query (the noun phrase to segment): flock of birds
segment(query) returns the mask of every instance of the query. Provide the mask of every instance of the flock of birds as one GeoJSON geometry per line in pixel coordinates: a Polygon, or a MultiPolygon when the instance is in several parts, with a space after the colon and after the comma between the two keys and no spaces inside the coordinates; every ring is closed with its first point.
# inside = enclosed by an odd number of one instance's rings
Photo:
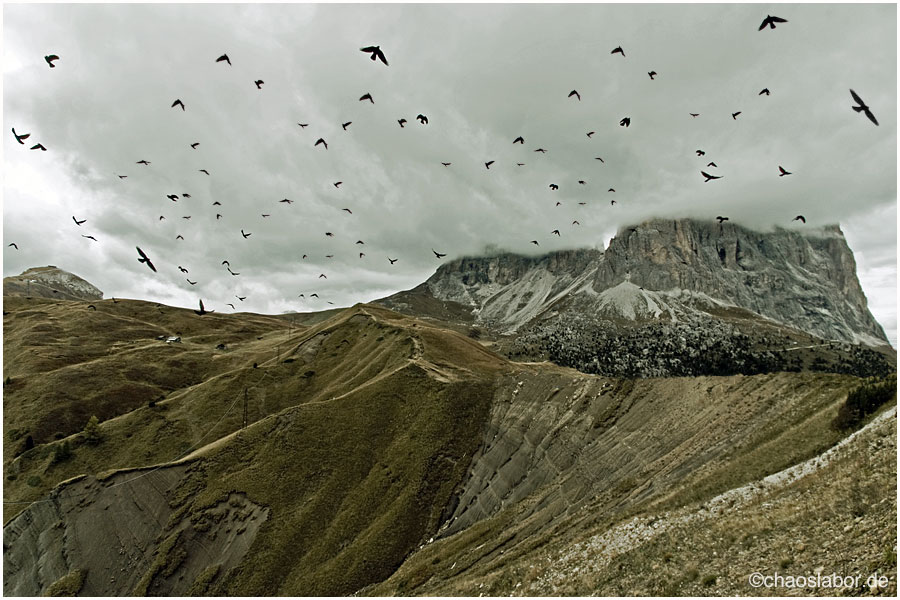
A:
{"type": "MultiPolygon", "coordinates": [[[[864,101],[851,88],[850,93],[856,105],[851,108],[858,113],[863,113],[873,124],[878,125],[876,118],[864,101]]],[[[385,66],[389,65],[388,59],[379,45],[360,48],[374,62],[380,61],[385,66]]],[[[711,161],[699,172],[705,183],[723,178],[725,176],[709,173],[706,169],[718,169],[717,163],[711,161]]],[[[788,20],[768,14],[759,27],[759,32],[766,28],[775,29],[777,23],[786,23],[788,20]]],[[[138,262],[144,264],[155,273],[159,271],[149,257],[140,247],[136,247],[138,262]]],[[[26,145],[25,140],[30,137],[30,133],[18,134],[13,127],[12,132],[18,144],[26,145]]],[[[50,68],[55,68],[60,56],[51,54],[44,57],[50,68]]],[[[181,198],[192,198],[189,193],[165,195],[170,200],[175,203],[181,198]]],[[[313,144],[314,148],[322,146],[323,150],[328,150],[328,142],[320,136],[313,144]]],[[[214,312],[205,309],[202,299],[199,299],[199,309],[195,313],[200,316],[214,312]]],[[[227,54],[223,54],[214,61],[231,66],[231,60],[227,54]]],[[[232,276],[239,276],[241,272],[233,272],[229,260],[223,260],[222,264],[232,276]]],[[[187,111],[184,103],[179,97],[171,104],[171,108],[178,108],[187,111]]],[[[359,97],[360,102],[376,103],[370,92],[359,97]]],[[[631,117],[625,116],[619,122],[619,126],[627,128],[631,125],[631,117]]],[[[566,96],[581,102],[581,93],[574,89],[566,96]]],[[[610,52],[625,58],[626,54],[622,46],[618,46],[610,52]]],[[[428,117],[423,114],[417,114],[416,119],[422,125],[428,125],[428,117]]],[[[778,164],[779,177],[789,176],[793,173],[788,171],[782,166],[778,164]]],[[[444,258],[448,254],[430,248],[436,259],[444,258]]],[[[46,147],[40,143],[30,146],[31,150],[47,151],[46,147]]],[[[141,158],[135,163],[149,168],[152,162],[141,158]]],[[[525,145],[524,136],[518,136],[513,140],[513,144],[525,145]]],[[[87,221],[71,216],[76,226],[80,227],[87,221]]],[[[253,82],[259,91],[265,82],[259,78],[253,82]]],[[[716,219],[720,225],[725,221],[729,220],[727,216],[718,215],[716,219]]],[[[659,74],[652,69],[648,74],[649,78],[654,81],[659,74]]],[[[560,190],[558,183],[550,183],[548,188],[552,191],[560,190]]],[[[404,117],[397,121],[400,127],[404,128],[408,122],[404,117]]],[[[353,121],[347,121],[340,124],[346,132],[353,121]]],[[[806,218],[802,215],[798,215],[792,220],[806,223],[806,218]]],[[[496,160],[484,161],[485,168],[489,170],[496,160]]],[[[243,240],[248,238],[253,234],[240,229],[243,240]]],[[[769,96],[771,92],[767,87],[757,94],[769,96]]],[[[706,152],[701,149],[696,149],[697,157],[705,156],[706,152]]],[[[190,273],[185,267],[178,265],[179,271],[184,274],[190,273]]],[[[553,229],[549,235],[561,236],[559,229],[553,229]]],[[[97,242],[95,236],[82,234],[84,238],[97,242]]],[[[737,120],[742,111],[731,113],[733,120],[737,120]]],[[[278,203],[293,204],[293,200],[285,198],[278,203]]],[[[541,147],[533,152],[545,154],[548,150],[541,147]]],[[[296,123],[302,130],[309,126],[309,123],[296,123]]],[[[400,259],[387,257],[390,264],[396,263],[400,259]]],[[[199,172],[209,176],[209,170],[199,168],[199,172]]],[[[236,295],[237,300],[243,302],[247,296],[236,295]]],[[[190,143],[191,149],[197,149],[199,142],[190,143]]],[[[186,278],[191,287],[199,282],[186,278]]],[[[333,182],[334,188],[339,188],[343,181],[333,182]]],[[[310,298],[319,298],[318,293],[308,293],[310,298]]],[[[453,162],[440,162],[446,168],[451,166],[453,162]]],[[[596,132],[590,131],[585,134],[590,139],[596,132]]],[[[333,232],[325,232],[325,237],[334,237],[333,232]]],[[[530,240],[529,244],[540,245],[538,240],[530,240]]],[[[354,214],[350,208],[341,208],[349,214],[354,214]]],[[[327,279],[327,274],[321,273],[318,279],[327,279]]],[[[693,118],[699,117],[700,113],[688,113],[693,118]]],[[[127,175],[116,174],[119,179],[126,179],[127,175]]],[[[578,184],[586,186],[586,180],[578,180],[578,184]]],[[[18,245],[14,242],[8,245],[18,250],[18,245]]],[[[272,216],[268,213],[262,213],[262,219],[272,216]]],[[[517,162],[516,167],[525,167],[525,163],[517,162]]],[[[580,225],[579,220],[573,220],[572,226],[580,225]]],[[[216,212],[216,220],[221,219],[223,215],[216,212]]],[[[184,240],[183,236],[178,234],[175,240],[184,240]]],[[[212,206],[221,206],[221,202],[215,201],[212,206]]],[[[366,256],[364,252],[359,252],[359,259],[366,256]]],[[[601,157],[594,157],[602,163],[606,161],[601,157]]],[[[225,304],[235,310],[233,302],[225,304]]],[[[610,187],[607,193],[614,193],[615,189],[610,187]]],[[[364,245],[364,241],[358,240],[356,245],[364,245]]],[[[165,216],[160,214],[159,221],[165,220],[165,216]]],[[[299,298],[306,298],[307,294],[301,293],[299,298]]],[[[188,215],[181,218],[187,220],[192,217],[188,215]]],[[[617,201],[611,200],[611,205],[615,205],[617,201]]],[[[560,206],[562,202],[556,202],[556,206],[560,206]]],[[[587,203],[579,201],[580,206],[587,203]]],[[[308,258],[304,253],[302,260],[308,258]]],[[[334,258],[331,254],[325,258],[334,258]]]]}

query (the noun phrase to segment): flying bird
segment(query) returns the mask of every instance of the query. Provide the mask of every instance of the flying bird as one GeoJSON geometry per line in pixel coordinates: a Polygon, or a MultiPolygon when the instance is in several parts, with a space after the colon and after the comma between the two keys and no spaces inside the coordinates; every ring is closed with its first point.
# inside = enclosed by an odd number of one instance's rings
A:
{"type": "Polygon", "coordinates": [[[174,194],[170,194],[166,196],[166,197],[174,202],[176,202],[179,196],[174,194]]]}
{"type": "Polygon", "coordinates": [[[352,211],[348,208],[343,208],[342,211],[345,211],[349,213],[347,214],[352,214],[352,211]]]}
{"type": "Polygon", "coordinates": [[[117,175],[118,178],[122,179],[127,178],[127,175],[117,175]]]}
{"type": "Polygon", "coordinates": [[[374,105],[374,101],[370,93],[365,94],[359,98],[359,101],[363,101],[368,100],[374,105]]]}
{"type": "Polygon", "coordinates": [[[310,297],[314,297],[318,298],[320,297],[316,294],[318,293],[314,293],[310,294],[310,297]]]}
{"type": "Polygon", "coordinates": [[[175,239],[178,240],[180,240],[179,239],[183,241],[184,240],[183,236],[179,234],[180,235],[177,235],[175,239]]]}
{"type": "Polygon", "coordinates": [[[234,296],[240,301],[244,301],[246,298],[247,297],[234,296]]]}
{"type": "Polygon", "coordinates": [[[79,226],[83,223],[87,221],[86,220],[82,220],[80,221],[75,218],[75,216],[72,216],[74,222],[79,226]]]}
{"type": "Polygon", "coordinates": [[[199,169],[198,171],[203,173],[209,176],[209,172],[205,169],[199,169]]]}
{"type": "Polygon", "coordinates": [[[405,123],[408,121],[404,118],[402,118],[397,121],[402,129],[405,125],[405,123]]]}
{"type": "Polygon", "coordinates": [[[534,152],[538,152],[545,153],[547,152],[547,150],[542,148],[537,148],[539,149],[535,149],[534,152]]]}
{"type": "Polygon", "coordinates": [[[234,276],[238,276],[241,274],[238,272],[233,272],[230,268],[230,266],[226,267],[226,268],[231,275],[234,276]]]}
{"type": "Polygon", "coordinates": [[[578,183],[582,185],[586,185],[586,182],[583,180],[578,180],[578,183]]]}
{"type": "Polygon", "coordinates": [[[143,160],[139,160],[141,161],[137,161],[136,164],[142,164],[146,166],[150,165],[151,164],[149,161],[143,160]]]}
{"type": "Polygon", "coordinates": [[[611,200],[611,202],[610,203],[612,207],[614,204],[615,206],[616,202],[615,200],[611,200]]]}
{"type": "Polygon", "coordinates": [[[447,162],[441,162],[442,165],[446,167],[450,166],[453,163],[447,162]]]}
{"type": "Polygon", "coordinates": [[[325,233],[326,237],[334,237],[334,234],[330,232],[327,232],[325,233]]]}
{"type": "Polygon", "coordinates": [[[244,238],[245,239],[249,237],[253,233],[245,233],[242,228],[241,231],[241,233],[244,238]]]}
{"type": "Polygon", "coordinates": [[[50,68],[55,68],[55,63],[54,65],[53,61],[59,60],[59,56],[54,54],[52,54],[44,57],[46,61],[50,68]]]}
{"type": "Polygon", "coordinates": [[[435,254],[436,258],[440,259],[441,258],[446,256],[446,253],[439,253],[432,248],[432,252],[435,254]]]}
{"type": "Polygon", "coordinates": [[[595,133],[595,131],[591,131],[586,133],[587,137],[591,138],[595,133]]]}
{"type": "Polygon", "coordinates": [[[698,149],[696,152],[698,157],[705,155],[705,151],[698,149]]]}
{"type": "Polygon", "coordinates": [[[318,144],[323,144],[326,150],[328,149],[328,145],[327,144],[323,138],[320,138],[315,142],[314,147],[320,145],[318,144]]]}
{"type": "Polygon", "coordinates": [[[707,167],[717,167],[716,163],[711,161],[712,162],[708,163],[707,167]]]}
{"type": "Polygon", "coordinates": [[[187,198],[191,198],[191,195],[187,193],[182,193],[182,197],[187,198]]]}
{"type": "Polygon", "coordinates": [[[214,206],[221,206],[221,203],[219,201],[215,201],[211,204],[214,206]]]}
{"type": "Polygon", "coordinates": [[[350,124],[351,126],[352,122],[353,121],[349,121],[347,122],[342,124],[342,128],[346,131],[350,124]]]}
{"type": "Polygon", "coordinates": [[[428,119],[425,115],[421,114],[417,114],[416,118],[422,125],[428,124],[428,119]]]}
{"type": "Polygon", "coordinates": [[[231,303],[226,303],[226,305],[231,307],[234,310],[236,310],[235,306],[231,303]]]}
{"type": "Polygon", "coordinates": [[[230,58],[226,55],[228,54],[224,54],[217,58],[215,62],[226,62],[231,66],[230,58]]]}
{"type": "Polygon", "coordinates": [[[190,216],[183,216],[182,218],[186,220],[188,220],[192,217],[190,216]]]}
{"type": "Polygon", "coordinates": [[[93,240],[93,241],[97,242],[98,240],[94,237],[90,235],[86,235],[82,234],[82,237],[93,240]]]}
{"type": "Polygon", "coordinates": [[[793,219],[791,220],[795,221],[799,220],[802,221],[805,225],[806,221],[806,220],[804,216],[802,215],[798,215],[793,219]]]}
{"type": "Polygon", "coordinates": [[[650,71],[648,74],[651,80],[654,80],[654,78],[657,74],[657,72],[655,71],[650,71]]]}
{"type": "Polygon", "coordinates": [[[365,255],[364,253],[360,252],[359,254],[359,258],[363,258],[365,255]]]}
{"type": "Polygon", "coordinates": [[[285,198],[285,199],[279,201],[279,203],[284,203],[289,204],[293,203],[293,201],[289,199],[285,198]]]}
{"type": "Polygon", "coordinates": [[[572,223],[572,225],[580,225],[580,223],[576,220],[575,219],[572,223]]]}
{"type": "Polygon", "coordinates": [[[262,89],[261,88],[264,83],[264,81],[262,80],[255,80],[254,83],[258,89],[262,89]]]}
{"type": "Polygon", "coordinates": [[[160,221],[165,219],[165,217],[161,215],[158,220],[160,221]]]}
{"type": "Polygon", "coordinates": [[[199,142],[194,142],[196,143],[191,143],[190,145],[192,149],[196,149],[199,144],[199,142]]]}
{"type": "Polygon", "coordinates": [[[489,169],[491,164],[493,164],[495,161],[492,160],[485,163],[484,163],[487,169],[489,169]]]}
{"type": "Polygon", "coordinates": [[[620,119],[619,125],[621,126],[628,127],[630,124],[630,117],[626,117],[621,120],[620,119]]]}
{"type": "Polygon", "coordinates": [[[327,276],[325,274],[321,274],[320,273],[319,278],[326,278],[327,280],[327,276]]]}
{"type": "Polygon", "coordinates": [[[554,234],[558,236],[559,237],[561,237],[561,235],[558,229],[556,229],[551,231],[551,234],[554,234]]]}
{"type": "Polygon", "coordinates": [[[615,189],[614,188],[610,188],[609,187],[608,192],[615,192],[615,189]]]}
{"type": "Polygon", "coordinates": [[[525,163],[516,163],[517,166],[522,167],[520,166],[525,166],[525,163]]]}
{"type": "Polygon", "coordinates": [[[765,88],[761,90],[758,95],[765,95],[769,96],[770,94],[770,92],[768,88],[765,88]]]}
{"type": "Polygon", "coordinates": [[[200,308],[199,312],[198,310],[194,310],[194,311],[197,315],[201,316],[205,314],[210,314],[216,311],[206,311],[203,304],[202,299],[200,299],[199,304],[200,308]]]}
{"type": "Polygon", "coordinates": [[[602,162],[600,163],[605,163],[604,159],[603,159],[600,157],[595,157],[595,160],[598,160],[602,162]]]}
{"type": "Polygon", "coordinates": [[[371,54],[370,58],[372,61],[381,60],[387,67],[388,62],[384,54],[380,48],[380,46],[370,46],[359,49],[363,52],[367,52],[371,54]]]}
{"type": "Polygon", "coordinates": [[[190,285],[196,285],[197,282],[193,282],[188,279],[187,277],[186,280],[190,285]]]}
{"type": "Polygon", "coordinates": [[[734,113],[732,113],[732,116],[733,120],[736,120],[736,117],[741,114],[742,111],[738,111],[734,113]]]}
{"type": "Polygon", "coordinates": [[[769,15],[768,16],[764,19],[759,27],[758,31],[762,31],[767,25],[772,29],[775,29],[776,27],[775,23],[784,23],[788,21],[782,18],[769,15]]]}
{"type": "Polygon", "coordinates": [[[17,250],[19,249],[16,243],[11,243],[7,245],[9,246],[7,247],[13,247],[17,250]]]}
{"type": "Polygon", "coordinates": [[[792,173],[787,171],[781,166],[779,164],[778,168],[780,172],[778,177],[782,177],[786,175],[791,175],[792,173]]]}
{"type": "Polygon", "coordinates": [[[718,216],[716,218],[719,222],[719,224],[723,224],[721,223],[730,219],[728,217],[718,216]]]}
{"type": "Polygon", "coordinates": [[[171,106],[172,107],[180,106],[184,112],[185,108],[185,107],[183,103],[180,99],[176,99],[171,106]]]}
{"type": "Polygon", "coordinates": [[[272,215],[269,214],[262,214],[260,215],[264,218],[266,218],[272,215]]]}
{"type": "Polygon", "coordinates": [[[138,259],[138,262],[146,264],[152,271],[157,272],[157,270],[151,261],[147,256],[140,248],[136,246],[136,249],[141,258],[138,259]]]}
{"type": "Polygon", "coordinates": [[[333,184],[335,188],[339,188],[339,187],[343,182],[341,181],[340,181],[333,183],[333,184]]]}
{"type": "Polygon", "coordinates": [[[576,96],[579,101],[581,100],[581,98],[579,93],[577,90],[573,90],[568,94],[567,98],[568,97],[576,96]]]}
{"type": "Polygon", "coordinates": [[[301,128],[305,128],[308,127],[309,124],[298,123],[298,124],[301,128]]]}
{"type": "Polygon", "coordinates": [[[539,244],[537,240],[531,240],[530,243],[535,245],[539,245],[539,244]]]}
{"type": "Polygon", "coordinates": [[[550,184],[549,187],[552,190],[558,190],[558,187],[560,187],[556,184],[550,184]]]}
{"type": "Polygon", "coordinates": [[[392,264],[393,264],[399,260],[400,259],[392,259],[389,257],[387,257],[391,265],[392,264]]]}
{"type": "Polygon", "coordinates": [[[36,144],[29,149],[33,150],[37,150],[46,151],[47,149],[40,143],[36,144]]]}
{"type": "Polygon", "coordinates": [[[27,139],[32,134],[28,133],[20,135],[16,133],[14,128],[12,128],[12,132],[14,135],[16,139],[20,144],[24,145],[24,142],[21,140],[27,139]]]}
{"type": "Polygon", "coordinates": [[[695,118],[700,115],[698,114],[700,113],[688,113],[694,118],[695,118]]]}
{"type": "Polygon", "coordinates": [[[360,245],[364,245],[364,242],[361,240],[356,240],[358,241],[354,244],[360,245]]]}
{"type": "Polygon", "coordinates": [[[186,273],[190,272],[189,271],[183,267],[179,265],[178,268],[181,272],[186,273]]]}
{"type": "Polygon", "coordinates": [[[705,173],[707,172],[701,171],[700,174],[706,178],[704,182],[707,182],[714,179],[722,178],[722,176],[716,176],[705,173]]]}
{"type": "Polygon", "coordinates": [[[518,136],[513,142],[513,144],[517,143],[522,144],[524,144],[524,139],[522,136],[518,136]]]}
{"type": "Polygon", "coordinates": [[[617,46],[613,51],[612,49],[611,54],[620,53],[624,58],[625,56],[625,54],[621,46],[617,46]]]}
{"type": "Polygon", "coordinates": [[[852,106],[853,110],[857,112],[863,112],[877,127],[878,123],[875,117],[869,108],[859,96],[850,88],[850,92],[853,98],[858,104],[860,106],[852,106]]]}

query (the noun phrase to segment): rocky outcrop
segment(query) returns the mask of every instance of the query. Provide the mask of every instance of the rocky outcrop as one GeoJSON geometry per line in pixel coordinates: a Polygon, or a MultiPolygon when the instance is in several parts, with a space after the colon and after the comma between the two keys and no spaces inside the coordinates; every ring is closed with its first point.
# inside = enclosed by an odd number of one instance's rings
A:
{"type": "Polygon", "coordinates": [[[99,300],[103,298],[103,292],[80,277],[51,265],[44,267],[38,267],[29,269],[17,276],[3,278],[3,296],[20,296],[39,297],[66,300],[99,300]]]}

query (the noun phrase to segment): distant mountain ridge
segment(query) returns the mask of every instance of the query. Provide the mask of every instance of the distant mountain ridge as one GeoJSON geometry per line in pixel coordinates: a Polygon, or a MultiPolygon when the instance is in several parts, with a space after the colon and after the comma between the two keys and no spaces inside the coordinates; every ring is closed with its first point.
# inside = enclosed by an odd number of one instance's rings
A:
{"type": "Polygon", "coordinates": [[[58,268],[53,265],[31,268],[16,276],[3,278],[3,296],[26,296],[70,300],[99,300],[103,298],[103,292],[85,280],[78,276],[58,268]]]}
{"type": "Polygon", "coordinates": [[[392,309],[447,319],[449,314],[502,338],[507,356],[528,360],[546,359],[591,372],[620,376],[649,376],[748,373],[807,368],[815,358],[803,359],[783,352],[830,343],[841,356],[818,360],[817,370],[861,373],[881,372],[868,358],[860,358],[871,348],[893,353],[883,329],[872,316],[857,277],[854,257],[838,225],[801,231],[781,229],[762,233],[731,223],[655,219],[621,229],[605,251],[590,249],[565,250],[534,257],[504,253],[486,257],[465,257],[444,264],[422,285],[379,301],[392,309]]]}

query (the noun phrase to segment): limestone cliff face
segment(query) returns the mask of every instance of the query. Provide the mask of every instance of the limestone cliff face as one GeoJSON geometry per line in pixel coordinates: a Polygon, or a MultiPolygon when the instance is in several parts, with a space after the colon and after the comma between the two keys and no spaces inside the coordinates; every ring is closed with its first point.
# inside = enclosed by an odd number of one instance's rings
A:
{"type": "Polygon", "coordinates": [[[801,231],[778,229],[771,232],[756,232],[731,223],[657,219],[620,230],[605,252],[589,249],[558,252],[534,258],[508,254],[482,258],[463,258],[442,266],[425,284],[434,297],[470,306],[477,321],[506,333],[518,332],[538,319],[566,317],[566,311],[579,318],[679,321],[709,307],[744,309],[772,321],[824,339],[878,346],[888,344],[883,330],[868,310],[866,297],[858,283],[854,258],[838,225],[801,231]]]}

